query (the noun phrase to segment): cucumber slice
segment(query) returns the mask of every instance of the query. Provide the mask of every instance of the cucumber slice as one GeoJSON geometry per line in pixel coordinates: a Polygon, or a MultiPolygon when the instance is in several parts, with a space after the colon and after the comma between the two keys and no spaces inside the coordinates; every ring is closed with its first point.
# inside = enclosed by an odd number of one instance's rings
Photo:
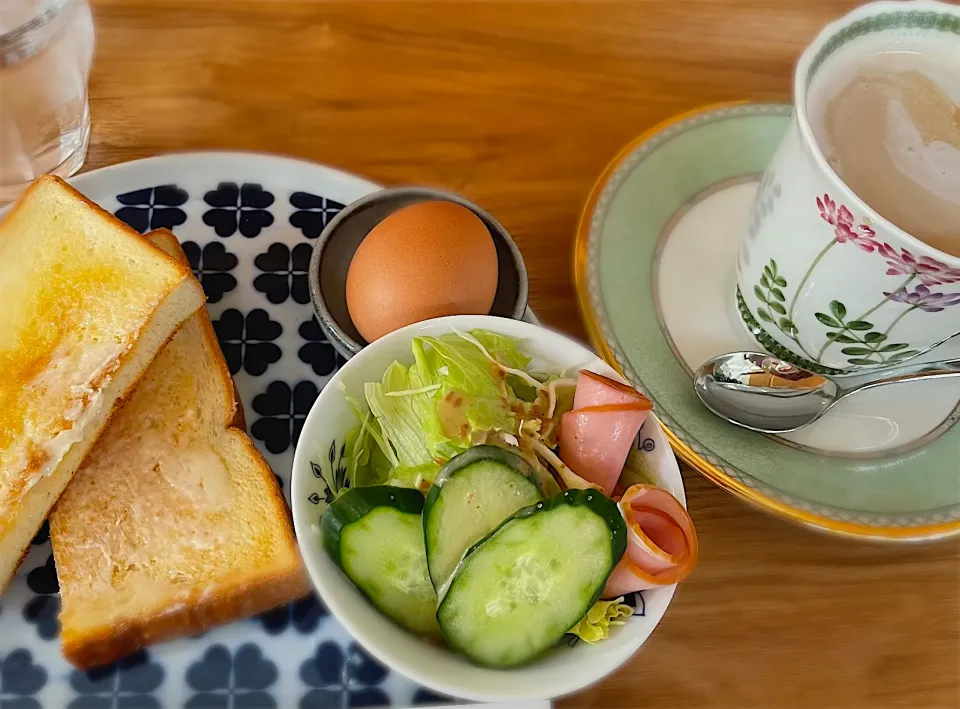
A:
{"type": "Polygon", "coordinates": [[[423,522],[427,561],[434,588],[440,592],[467,551],[518,510],[534,504],[542,499],[533,479],[533,468],[519,456],[496,446],[483,445],[469,449],[450,460],[440,472],[424,503],[423,522]]]}
{"type": "Polygon", "coordinates": [[[324,544],[333,559],[357,587],[380,611],[405,628],[419,634],[437,634],[435,615],[437,600],[427,569],[421,518],[424,497],[416,490],[386,486],[350,489],[330,505],[324,513],[322,521],[324,544]]]}
{"type": "Polygon", "coordinates": [[[531,662],[555,645],[586,613],[599,598],[608,577],[626,549],[626,527],[615,502],[595,490],[570,490],[555,498],[521,510],[470,551],[459,566],[436,614],[441,631],[450,646],[482,666],[505,669],[531,662]]]}

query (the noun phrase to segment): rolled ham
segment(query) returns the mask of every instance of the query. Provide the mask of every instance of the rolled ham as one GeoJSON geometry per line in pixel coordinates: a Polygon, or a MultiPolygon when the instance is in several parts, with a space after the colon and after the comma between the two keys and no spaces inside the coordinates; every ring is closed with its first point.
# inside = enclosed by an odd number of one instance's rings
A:
{"type": "Polygon", "coordinates": [[[573,409],[561,416],[559,441],[560,458],[577,476],[597,486],[608,496],[612,495],[634,441],[652,406],[648,400],[630,387],[592,372],[580,371],[573,409]]]}
{"type": "Polygon", "coordinates": [[[587,370],[580,370],[573,405],[574,410],[589,407],[609,405],[621,405],[636,404],[649,409],[653,407],[649,400],[630,386],[587,370]]]}
{"type": "Polygon", "coordinates": [[[625,553],[609,578],[602,598],[613,598],[632,592],[678,583],[686,577],[695,565],[698,557],[698,541],[692,521],[683,505],[666,490],[652,485],[638,484],[627,489],[619,503],[620,510],[627,524],[628,543],[625,553]]]}

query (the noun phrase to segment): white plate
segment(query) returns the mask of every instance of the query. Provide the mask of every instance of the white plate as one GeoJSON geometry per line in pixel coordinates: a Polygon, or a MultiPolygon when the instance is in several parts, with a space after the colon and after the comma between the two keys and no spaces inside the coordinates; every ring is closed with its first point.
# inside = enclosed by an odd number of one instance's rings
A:
{"type": "MultiPolygon", "coordinates": [[[[166,156],[123,164],[77,176],[72,183],[93,200],[141,230],[170,226],[179,237],[207,294],[209,310],[236,381],[252,437],[288,491],[294,443],[313,400],[342,363],[316,324],[306,289],[306,270],[312,244],[327,221],[344,205],[380,187],[369,181],[317,164],[258,154],[201,153],[166,156]]],[[[43,533],[35,541],[12,586],[0,600],[0,707],[145,707],[288,707],[315,708],[450,703],[375,662],[312,595],[292,605],[203,634],[156,646],[94,673],[77,672],[63,659],[57,637],[58,589],[49,542],[43,533]]]]}

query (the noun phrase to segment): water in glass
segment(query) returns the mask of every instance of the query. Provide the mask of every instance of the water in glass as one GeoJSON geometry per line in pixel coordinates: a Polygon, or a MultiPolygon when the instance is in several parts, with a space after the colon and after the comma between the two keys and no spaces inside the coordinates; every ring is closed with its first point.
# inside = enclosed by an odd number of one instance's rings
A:
{"type": "Polygon", "coordinates": [[[85,159],[90,130],[90,121],[87,97],[87,83],[93,49],[93,26],[90,10],[85,0],[0,0],[0,204],[15,199],[32,180],[46,172],[68,177],[78,170],[85,159]]]}

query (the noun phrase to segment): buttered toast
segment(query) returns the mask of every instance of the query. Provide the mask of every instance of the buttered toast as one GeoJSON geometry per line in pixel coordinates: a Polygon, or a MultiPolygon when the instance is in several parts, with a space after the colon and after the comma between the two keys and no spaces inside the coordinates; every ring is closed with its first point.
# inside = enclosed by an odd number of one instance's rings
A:
{"type": "Polygon", "coordinates": [[[42,177],[31,185],[0,223],[0,592],[7,585],[33,537],[109,419],[116,403],[135,383],[173,332],[204,303],[204,294],[188,268],[142,238],[139,234],[83,197],[57,177],[42,177]]]}
{"type": "MultiPolygon", "coordinates": [[[[50,534],[61,588],[61,638],[64,655],[81,669],[114,660],[142,646],[257,613],[305,595],[309,589],[285,503],[273,473],[244,431],[235,389],[205,308],[188,320],[152,364],[62,496],[51,517],[50,534]]],[[[186,261],[175,237],[167,231],[149,233],[146,238],[186,261]]]]}

